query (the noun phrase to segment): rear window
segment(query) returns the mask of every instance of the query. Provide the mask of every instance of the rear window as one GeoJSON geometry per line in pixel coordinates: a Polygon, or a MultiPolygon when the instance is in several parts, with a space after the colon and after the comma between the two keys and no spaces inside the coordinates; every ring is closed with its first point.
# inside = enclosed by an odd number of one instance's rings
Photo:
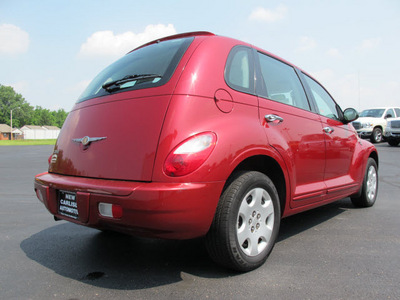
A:
{"type": "Polygon", "coordinates": [[[93,98],[129,90],[141,89],[160,86],[169,81],[183,55],[194,38],[186,38],[169,40],[156,43],[150,45],[133,51],[129,53],[109,66],[97,75],[78,99],[78,103],[93,98]]]}

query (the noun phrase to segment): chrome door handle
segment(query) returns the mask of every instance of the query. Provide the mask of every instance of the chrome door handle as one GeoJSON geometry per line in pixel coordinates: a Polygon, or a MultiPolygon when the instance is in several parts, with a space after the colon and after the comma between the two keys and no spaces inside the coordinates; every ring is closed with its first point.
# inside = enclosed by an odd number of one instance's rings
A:
{"type": "Polygon", "coordinates": [[[330,127],[324,127],[323,130],[325,133],[330,134],[334,132],[334,129],[330,127]]]}
{"type": "Polygon", "coordinates": [[[280,123],[284,121],[285,120],[281,117],[277,115],[271,114],[267,114],[269,115],[265,115],[265,120],[268,122],[275,122],[280,123]]]}

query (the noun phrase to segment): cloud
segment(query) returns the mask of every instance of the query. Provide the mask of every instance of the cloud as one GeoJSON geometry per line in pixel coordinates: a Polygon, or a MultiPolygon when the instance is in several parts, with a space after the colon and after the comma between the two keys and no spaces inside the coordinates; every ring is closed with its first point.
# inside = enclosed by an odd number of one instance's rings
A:
{"type": "Polygon", "coordinates": [[[327,52],[326,52],[328,56],[330,56],[336,58],[340,58],[341,56],[341,55],[338,49],[334,48],[329,49],[327,52]]]}
{"type": "Polygon", "coordinates": [[[373,49],[378,47],[381,41],[381,38],[370,38],[372,39],[367,39],[363,40],[361,45],[360,48],[364,50],[373,49]]]}
{"type": "Polygon", "coordinates": [[[115,35],[113,31],[99,31],[92,34],[81,47],[79,54],[82,56],[120,56],[143,44],[159,38],[171,35],[176,34],[176,30],[172,24],[166,25],[162,24],[156,25],[148,25],[142,33],[135,33],[130,31],[115,35]]]}
{"type": "Polygon", "coordinates": [[[322,84],[330,81],[335,78],[335,72],[331,69],[327,68],[329,69],[325,69],[312,72],[311,75],[318,81],[322,83],[322,84]]]}
{"type": "Polygon", "coordinates": [[[299,51],[309,51],[315,48],[316,48],[317,44],[313,38],[306,36],[301,36],[299,40],[300,45],[299,46],[297,49],[299,51]]]}
{"type": "Polygon", "coordinates": [[[91,80],[82,80],[68,87],[68,92],[72,93],[77,95],[77,96],[85,90],[89,84],[90,84],[91,80]]]}
{"type": "Polygon", "coordinates": [[[29,34],[23,30],[16,26],[11,24],[2,24],[0,27],[0,54],[18,54],[27,52],[29,45],[29,34]]]}
{"type": "Polygon", "coordinates": [[[30,83],[29,82],[25,80],[21,80],[21,81],[10,83],[5,85],[11,86],[14,90],[15,92],[20,94],[24,97],[25,93],[26,94],[30,87],[30,83]]]}
{"type": "Polygon", "coordinates": [[[272,23],[278,21],[282,19],[286,16],[287,11],[287,7],[283,5],[279,5],[275,10],[266,9],[261,7],[259,7],[252,11],[252,12],[249,17],[250,20],[255,21],[259,21],[263,22],[272,23]]]}

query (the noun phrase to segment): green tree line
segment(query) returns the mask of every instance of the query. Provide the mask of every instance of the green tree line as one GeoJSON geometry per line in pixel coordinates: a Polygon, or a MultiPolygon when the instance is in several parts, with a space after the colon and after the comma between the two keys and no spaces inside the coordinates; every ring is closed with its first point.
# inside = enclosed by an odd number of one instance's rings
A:
{"type": "Polygon", "coordinates": [[[25,125],[54,126],[61,128],[68,114],[63,108],[56,111],[51,111],[40,106],[33,107],[23,98],[21,94],[16,93],[11,86],[5,86],[0,84],[0,124],[6,124],[10,125],[10,114],[12,109],[13,127],[21,127],[25,125]]]}

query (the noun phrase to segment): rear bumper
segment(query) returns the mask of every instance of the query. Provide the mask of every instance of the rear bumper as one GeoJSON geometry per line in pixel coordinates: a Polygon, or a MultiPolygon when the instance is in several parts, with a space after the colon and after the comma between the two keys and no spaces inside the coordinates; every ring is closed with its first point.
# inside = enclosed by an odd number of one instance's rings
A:
{"type": "Polygon", "coordinates": [[[44,203],[49,212],[58,218],[86,226],[106,230],[113,230],[143,236],[177,239],[187,239],[202,236],[206,234],[211,224],[220,195],[225,182],[179,183],[161,183],[153,182],[149,183],[95,179],[64,176],[55,174],[43,173],[35,177],[34,187],[36,194],[40,201],[44,203]],[[77,219],[61,215],[58,210],[58,190],[75,192],[79,215],[77,219]],[[102,216],[99,211],[99,203],[115,204],[122,207],[122,217],[118,219],[102,216]]]}

